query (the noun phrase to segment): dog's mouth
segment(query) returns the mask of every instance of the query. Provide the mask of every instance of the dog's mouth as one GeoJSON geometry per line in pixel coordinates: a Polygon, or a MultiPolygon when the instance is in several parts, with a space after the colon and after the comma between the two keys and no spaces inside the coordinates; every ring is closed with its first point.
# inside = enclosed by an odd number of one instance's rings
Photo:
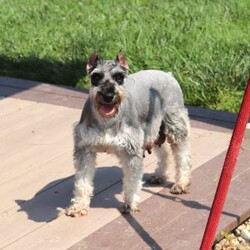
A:
{"type": "Polygon", "coordinates": [[[118,102],[108,103],[99,102],[98,105],[98,109],[100,114],[105,117],[112,117],[116,115],[114,114],[116,114],[118,110],[118,106],[119,104],[118,102]]]}
{"type": "Polygon", "coordinates": [[[119,106],[121,102],[121,98],[119,94],[109,93],[109,92],[104,94],[100,92],[101,93],[97,93],[95,100],[96,102],[98,111],[100,115],[106,118],[110,118],[115,116],[118,112],[119,106]]]}

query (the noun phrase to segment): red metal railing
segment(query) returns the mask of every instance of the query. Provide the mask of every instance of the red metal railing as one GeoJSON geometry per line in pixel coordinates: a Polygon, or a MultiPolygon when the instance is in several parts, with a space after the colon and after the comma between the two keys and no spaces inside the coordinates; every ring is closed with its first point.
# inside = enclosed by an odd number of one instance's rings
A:
{"type": "Polygon", "coordinates": [[[225,201],[229,186],[238,156],[242,141],[246,128],[246,126],[250,116],[250,78],[249,78],[241,106],[235,126],[229,146],[224,164],[222,170],[220,178],[212,206],[207,223],[205,231],[203,237],[201,245],[200,250],[211,250],[213,244],[216,231],[225,201]]]}

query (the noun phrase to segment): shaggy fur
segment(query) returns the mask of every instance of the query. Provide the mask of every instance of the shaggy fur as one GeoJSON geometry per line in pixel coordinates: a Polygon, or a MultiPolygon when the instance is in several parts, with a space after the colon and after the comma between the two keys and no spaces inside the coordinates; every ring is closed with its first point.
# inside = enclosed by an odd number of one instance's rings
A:
{"type": "Polygon", "coordinates": [[[123,171],[123,181],[124,203],[121,211],[126,213],[137,211],[140,202],[139,195],[142,186],[143,168],[143,157],[146,151],[154,150],[158,158],[158,165],[153,176],[148,181],[155,183],[163,183],[166,179],[167,162],[168,156],[166,144],[170,144],[176,165],[176,180],[170,192],[178,194],[186,193],[190,184],[191,165],[189,147],[189,121],[187,112],[184,106],[182,91],[178,83],[170,73],[154,70],[147,70],[128,75],[128,65],[123,54],[119,53],[116,60],[99,60],[95,51],[88,60],[87,69],[91,82],[90,94],[83,109],[81,118],[74,128],[74,162],[76,171],[75,178],[74,197],[71,201],[71,205],[66,211],[67,215],[75,217],[87,214],[93,192],[93,180],[95,172],[96,156],[97,152],[106,152],[115,154],[120,160],[123,171]]]}

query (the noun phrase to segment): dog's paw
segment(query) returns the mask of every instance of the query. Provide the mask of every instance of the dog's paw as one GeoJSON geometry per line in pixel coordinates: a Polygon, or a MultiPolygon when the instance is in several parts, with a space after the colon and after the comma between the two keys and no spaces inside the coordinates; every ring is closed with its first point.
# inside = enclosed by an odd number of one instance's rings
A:
{"type": "Polygon", "coordinates": [[[65,214],[68,216],[73,217],[77,217],[86,216],[87,214],[87,209],[82,206],[81,206],[78,204],[73,204],[65,210],[65,214]]]}
{"type": "Polygon", "coordinates": [[[151,176],[146,179],[145,178],[146,183],[150,184],[161,185],[166,184],[167,180],[167,178],[168,177],[164,176],[151,175],[151,176]]]}
{"type": "Polygon", "coordinates": [[[175,183],[172,187],[170,191],[173,194],[186,194],[190,192],[190,183],[187,184],[175,183]]]}
{"type": "Polygon", "coordinates": [[[140,210],[136,207],[131,208],[131,206],[127,204],[126,205],[125,203],[121,205],[120,212],[123,214],[128,214],[140,212],[140,210]]]}

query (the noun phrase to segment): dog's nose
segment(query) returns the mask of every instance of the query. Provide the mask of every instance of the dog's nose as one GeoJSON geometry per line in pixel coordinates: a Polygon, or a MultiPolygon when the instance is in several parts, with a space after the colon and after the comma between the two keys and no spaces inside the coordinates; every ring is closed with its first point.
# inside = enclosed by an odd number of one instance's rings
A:
{"type": "Polygon", "coordinates": [[[109,104],[110,103],[113,101],[115,94],[115,89],[113,85],[105,84],[101,89],[100,93],[104,102],[109,104]]]}
{"type": "Polygon", "coordinates": [[[112,102],[114,97],[114,93],[110,92],[108,93],[106,93],[102,95],[103,101],[107,103],[111,103],[112,102]]]}

